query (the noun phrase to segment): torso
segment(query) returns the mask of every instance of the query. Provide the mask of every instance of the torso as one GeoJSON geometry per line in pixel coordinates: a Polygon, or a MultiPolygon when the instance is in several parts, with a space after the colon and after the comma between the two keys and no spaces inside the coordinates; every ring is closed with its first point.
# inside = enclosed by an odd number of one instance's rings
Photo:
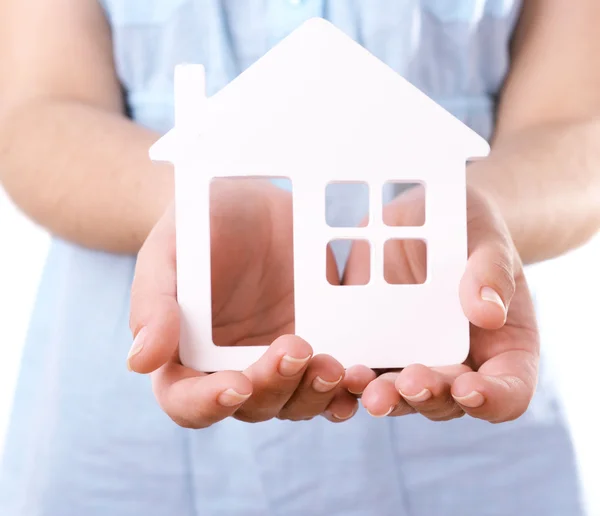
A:
{"type": "Polygon", "coordinates": [[[207,0],[104,0],[113,31],[114,49],[118,74],[125,88],[133,116],[139,122],[164,133],[172,124],[172,78],[174,65],[179,62],[194,62],[206,65],[208,95],[216,92],[305,20],[314,16],[326,17],[394,69],[486,138],[492,131],[495,100],[508,69],[508,44],[520,7],[518,0],[464,0],[457,2],[437,0],[252,0],[243,2],[207,0]]]}

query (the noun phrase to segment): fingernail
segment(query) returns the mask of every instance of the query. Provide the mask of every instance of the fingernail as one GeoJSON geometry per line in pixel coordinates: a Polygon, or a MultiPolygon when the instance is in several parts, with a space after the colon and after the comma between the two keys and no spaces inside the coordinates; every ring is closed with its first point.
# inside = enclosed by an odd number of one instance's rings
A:
{"type": "Polygon", "coordinates": [[[312,385],[313,389],[318,392],[323,393],[328,392],[332,390],[339,384],[343,377],[342,374],[337,380],[333,381],[327,381],[318,376],[313,380],[312,385]]]}
{"type": "Polygon", "coordinates": [[[240,404],[247,400],[252,394],[241,394],[231,388],[229,388],[221,393],[218,398],[218,403],[223,406],[228,407],[232,407],[240,404]]]}
{"type": "Polygon", "coordinates": [[[481,299],[485,301],[494,303],[502,308],[503,312],[506,313],[506,308],[503,301],[501,297],[495,290],[487,286],[481,287],[480,295],[481,299]]]}
{"type": "Polygon", "coordinates": [[[413,402],[423,402],[431,398],[432,394],[430,390],[426,388],[425,388],[417,394],[415,395],[408,395],[401,391],[402,390],[399,391],[402,396],[407,400],[413,402]]]}
{"type": "Polygon", "coordinates": [[[147,332],[147,328],[143,327],[138,332],[134,339],[131,347],[128,354],[127,359],[127,367],[129,371],[133,371],[132,370],[130,363],[131,358],[138,354],[142,351],[144,345],[147,332]]]}
{"type": "Polygon", "coordinates": [[[459,404],[469,408],[477,408],[483,405],[485,399],[483,395],[476,391],[474,391],[463,397],[453,396],[453,397],[459,404]]]}
{"type": "Polygon", "coordinates": [[[370,415],[377,418],[382,418],[387,416],[392,412],[395,407],[393,406],[391,406],[387,412],[383,414],[374,414],[368,409],[366,409],[369,415],[370,415]]]}
{"type": "Polygon", "coordinates": [[[279,372],[282,376],[289,377],[293,376],[299,373],[304,367],[310,359],[312,355],[310,355],[304,358],[298,358],[287,355],[284,355],[281,360],[279,366],[279,372]]]}
{"type": "Polygon", "coordinates": [[[358,405],[356,405],[352,411],[349,414],[345,415],[340,415],[336,413],[332,413],[332,417],[340,421],[344,421],[349,419],[354,416],[358,409],[358,405]]]}
{"type": "Polygon", "coordinates": [[[356,392],[350,389],[348,389],[348,392],[353,395],[356,396],[360,396],[364,393],[362,392],[364,391],[356,392]]]}

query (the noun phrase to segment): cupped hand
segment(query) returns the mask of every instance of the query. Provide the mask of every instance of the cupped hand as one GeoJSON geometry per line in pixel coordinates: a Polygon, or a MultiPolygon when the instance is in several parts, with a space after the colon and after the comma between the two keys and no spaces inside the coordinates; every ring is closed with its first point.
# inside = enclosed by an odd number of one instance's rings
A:
{"type": "MultiPolygon", "coordinates": [[[[128,368],[139,373],[151,373],[153,390],[160,406],[179,425],[191,428],[207,427],[229,416],[248,422],[264,421],[273,418],[300,420],[322,414],[332,421],[340,421],[351,417],[357,409],[357,399],[339,386],[345,374],[342,365],[327,354],[314,356],[310,345],[294,335],[293,268],[291,194],[265,181],[240,179],[214,181],[211,191],[211,238],[213,339],[217,345],[233,346],[271,344],[261,358],[244,371],[224,371],[205,375],[184,366],[178,360],[179,314],[176,292],[175,220],[173,207],[169,209],[150,234],[138,256],[132,289],[130,325],[135,339],[128,360],[128,368]]],[[[334,258],[330,252],[327,271],[331,282],[339,277],[334,258]]]]}
{"type": "MultiPolygon", "coordinates": [[[[495,423],[516,419],[526,411],[536,388],[539,358],[539,343],[534,308],[521,263],[503,219],[490,200],[473,188],[469,188],[467,198],[469,256],[459,293],[463,310],[471,324],[469,356],[465,363],[435,369],[416,364],[397,371],[385,372],[369,383],[359,380],[367,377],[366,368],[358,366],[348,370],[344,381],[354,393],[362,391],[362,402],[366,409],[374,416],[411,414],[417,412],[432,420],[441,421],[460,417],[466,414],[495,423]]],[[[400,241],[386,249],[386,276],[396,283],[421,283],[425,276],[426,254],[424,244],[418,241],[400,241]]],[[[414,188],[401,195],[385,207],[384,216],[391,225],[421,225],[424,212],[424,189],[414,188]]],[[[343,281],[348,284],[364,283],[364,277],[368,272],[368,248],[358,243],[352,249],[343,281]]]]}

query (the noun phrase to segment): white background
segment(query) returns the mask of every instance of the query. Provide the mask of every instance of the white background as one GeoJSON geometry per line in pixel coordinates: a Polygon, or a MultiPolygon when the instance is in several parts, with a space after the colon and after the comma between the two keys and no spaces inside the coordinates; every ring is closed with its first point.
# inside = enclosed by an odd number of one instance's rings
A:
{"type": "MultiPolygon", "coordinates": [[[[568,415],[572,423],[576,447],[588,497],[591,516],[600,516],[600,423],[598,419],[598,367],[600,357],[600,235],[595,240],[582,249],[552,262],[538,265],[528,271],[530,282],[534,288],[539,306],[543,345],[551,350],[551,356],[558,373],[557,381],[564,398],[568,415]]],[[[0,450],[2,449],[27,326],[48,245],[48,236],[19,214],[0,189],[0,347],[0,450]]]]}

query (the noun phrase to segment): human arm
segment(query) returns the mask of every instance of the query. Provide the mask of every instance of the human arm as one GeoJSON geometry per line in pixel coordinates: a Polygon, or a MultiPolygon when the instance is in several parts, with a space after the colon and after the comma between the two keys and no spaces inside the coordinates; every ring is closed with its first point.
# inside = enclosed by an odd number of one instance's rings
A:
{"type": "Polygon", "coordinates": [[[585,243],[600,227],[600,87],[600,68],[596,63],[600,50],[598,27],[600,23],[600,4],[594,0],[583,0],[575,5],[559,0],[532,0],[525,2],[512,44],[512,65],[501,94],[491,155],[488,159],[468,166],[468,182],[490,196],[498,206],[507,223],[517,248],[524,262],[531,263],[555,257],[585,243]]]}
{"type": "Polygon", "coordinates": [[[148,148],[160,136],[128,120],[125,115],[121,89],[113,61],[110,29],[97,0],[9,0],[0,3],[0,169],[0,181],[12,199],[31,218],[57,236],[87,247],[119,253],[136,253],[173,196],[171,167],[153,165],[148,158],[148,148]]]}

